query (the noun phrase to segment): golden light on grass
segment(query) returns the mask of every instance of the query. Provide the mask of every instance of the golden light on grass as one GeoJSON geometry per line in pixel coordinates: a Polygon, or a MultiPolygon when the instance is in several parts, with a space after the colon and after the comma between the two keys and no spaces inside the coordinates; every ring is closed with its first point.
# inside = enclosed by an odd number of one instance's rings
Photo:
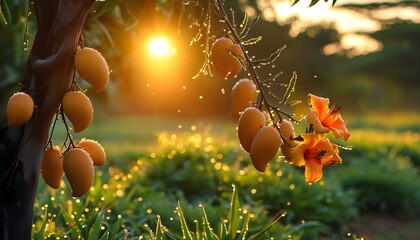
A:
{"type": "Polygon", "coordinates": [[[170,52],[171,51],[169,41],[164,38],[160,37],[156,37],[158,38],[155,38],[150,42],[149,47],[150,52],[153,56],[160,57],[164,56],[169,54],[170,52]]]}

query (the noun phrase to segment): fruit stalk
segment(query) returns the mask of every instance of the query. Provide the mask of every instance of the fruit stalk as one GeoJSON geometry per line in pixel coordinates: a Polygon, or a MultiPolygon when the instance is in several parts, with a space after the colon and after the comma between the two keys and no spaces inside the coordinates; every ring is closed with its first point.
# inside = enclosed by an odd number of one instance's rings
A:
{"type": "Polygon", "coordinates": [[[232,37],[233,37],[234,42],[239,45],[241,49],[244,54],[245,63],[247,67],[247,69],[251,75],[251,79],[255,82],[258,87],[258,89],[261,89],[261,85],[259,79],[259,78],[253,66],[252,62],[245,49],[239,37],[229,19],[228,16],[225,11],[222,4],[217,0],[212,0],[213,7],[215,10],[217,15],[222,19],[224,24],[230,32],[232,37]]]}
{"type": "Polygon", "coordinates": [[[11,128],[1,127],[0,132],[0,141],[5,147],[0,150],[0,239],[31,239],[31,233],[33,218],[33,207],[44,149],[48,140],[48,135],[50,126],[64,94],[70,87],[74,77],[74,54],[77,47],[85,20],[94,0],[34,0],[38,28],[25,70],[22,85],[22,91],[28,92],[34,100],[36,108],[32,117],[26,124],[11,128]]]}
{"type": "Polygon", "coordinates": [[[265,106],[275,128],[279,131],[278,123],[273,119],[276,119],[273,114],[273,111],[277,113],[279,123],[283,120],[281,114],[286,116],[292,118],[292,116],[282,111],[277,107],[271,104],[266,95],[266,93],[263,89],[260,79],[256,71],[253,63],[240,39],[240,38],[234,27],[230,21],[228,16],[226,13],[220,0],[212,0],[210,3],[212,4],[213,8],[220,19],[222,19],[225,26],[229,31],[230,36],[233,38],[234,43],[238,44],[244,54],[244,62],[250,74],[250,79],[253,80],[257,87],[260,91],[260,95],[261,97],[257,105],[261,109],[265,106]]]}

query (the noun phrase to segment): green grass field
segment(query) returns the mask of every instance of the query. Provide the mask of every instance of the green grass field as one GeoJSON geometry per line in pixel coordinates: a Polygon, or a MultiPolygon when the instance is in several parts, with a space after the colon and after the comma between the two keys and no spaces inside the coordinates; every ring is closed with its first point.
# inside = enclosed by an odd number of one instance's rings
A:
{"type": "MultiPolygon", "coordinates": [[[[401,236],[410,237],[420,233],[416,225],[415,217],[420,215],[420,177],[418,172],[420,164],[420,114],[400,114],[383,117],[373,115],[350,119],[349,129],[352,135],[347,144],[353,150],[341,150],[343,164],[330,167],[324,170],[324,179],[310,186],[304,181],[303,170],[285,163],[279,158],[272,162],[265,173],[260,173],[253,168],[248,155],[242,150],[236,137],[235,122],[215,119],[176,119],[164,117],[143,117],[133,116],[113,117],[99,116],[87,131],[73,136],[77,140],[83,137],[95,139],[101,143],[107,152],[107,164],[96,168],[95,184],[87,195],[80,198],[72,198],[68,183],[64,176],[61,188],[57,190],[47,187],[41,177],[35,207],[34,239],[162,239],[182,239],[187,225],[194,236],[202,236],[209,225],[221,236],[246,224],[246,230],[243,235],[238,233],[222,239],[284,239],[354,239],[361,235],[368,239],[395,239],[401,236]],[[373,211],[381,216],[403,216],[408,221],[405,228],[392,229],[392,233],[367,232],[362,228],[353,228],[351,223],[356,223],[373,211]],[[232,185],[236,188],[238,204],[232,206],[232,185]],[[275,219],[279,220],[266,231],[260,232],[275,219]],[[237,218],[232,218],[232,211],[236,213],[237,218]]],[[[54,135],[54,144],[60,145],[65,134],[61,126],[57,126],[54,135]]]]}

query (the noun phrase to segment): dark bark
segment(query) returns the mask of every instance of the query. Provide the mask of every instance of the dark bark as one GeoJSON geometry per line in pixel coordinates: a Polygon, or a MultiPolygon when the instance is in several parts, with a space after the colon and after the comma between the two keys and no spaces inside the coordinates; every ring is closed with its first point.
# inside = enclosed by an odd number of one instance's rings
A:
{"type": "Polygon", "coordinates": [[[37,19],[38,29],[26,67],[23,82],[23,90],[28,92],[33,97],[36,107],[31,120],[19,127],[12,128],[0,127],[0,239],[17,239],[22,240],[31,239],[31,231],[33,220],[33,207],[38,181],[43,151],[47,143],[50,126],[64,94],[70,87],[74,77],[74,56],[85,20],[94,0],[35,0],[35,8],[37,19]]]}

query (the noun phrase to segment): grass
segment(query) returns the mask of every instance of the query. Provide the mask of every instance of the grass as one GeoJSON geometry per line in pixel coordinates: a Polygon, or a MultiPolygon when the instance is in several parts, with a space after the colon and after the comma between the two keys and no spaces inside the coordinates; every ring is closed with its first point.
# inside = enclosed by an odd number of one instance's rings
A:
{"type": "MultiPolygon", "coordinates": [[[[347,222],[358,218],[359,214],[371,209],[384,212],[403,211],[419,212],[418,203],[420,199],[418,192],[420,179],[418,175],[420,138],[415,129],[419,129],[420,116],[410,116],[410,121],[392,124],[376,122],[377,118],[365,119],[367,128],[362,128],[361,120],[349,126],[352,135],[348,144],[354,147],[351,151],[341,150],[343,164],[327,168],[323,181],[309,186],[304,180],[302,170],[284,163],[279,159],[271,163],[266,173],[262,174],[253,169],[248,155],[242,151],[236,138],[235,122],[215,119],[173,119],[165,117],[149,117],[127,116],[111,118],[99,116],[90,128],[80,134],[74,134],[75,140],[84,137],[98,140],[107,151],[107,165],[96,168],[95,185],[85,197],[72,198],[65,177],[59,190],[51,190],[40,180],[35,209],[34,239],[78,239],[136,239],[140,236],[144,239],[156,239],[161,225],[164,236],[183,236],[182,222],[176,209],[182,208],[185,224],[198,227],[189,229],[198,236],[203,228],[209,225],[219,232],[231,209],[232,184],[236,186],[240,205],[239,210],[243,218],[250,214],[248,238],[259,232],[279,216],[283,216],[260,237],[285,239],[290,235],[293,239],[336,238],[357,238],[349,232],[347,222]],[[205,206],[206,220],[202,226],[203,210],[200,206],[205,206]]],[[[58,126],[54,135],[55,145],[64,139],[64,131],[58,126]]]]}

